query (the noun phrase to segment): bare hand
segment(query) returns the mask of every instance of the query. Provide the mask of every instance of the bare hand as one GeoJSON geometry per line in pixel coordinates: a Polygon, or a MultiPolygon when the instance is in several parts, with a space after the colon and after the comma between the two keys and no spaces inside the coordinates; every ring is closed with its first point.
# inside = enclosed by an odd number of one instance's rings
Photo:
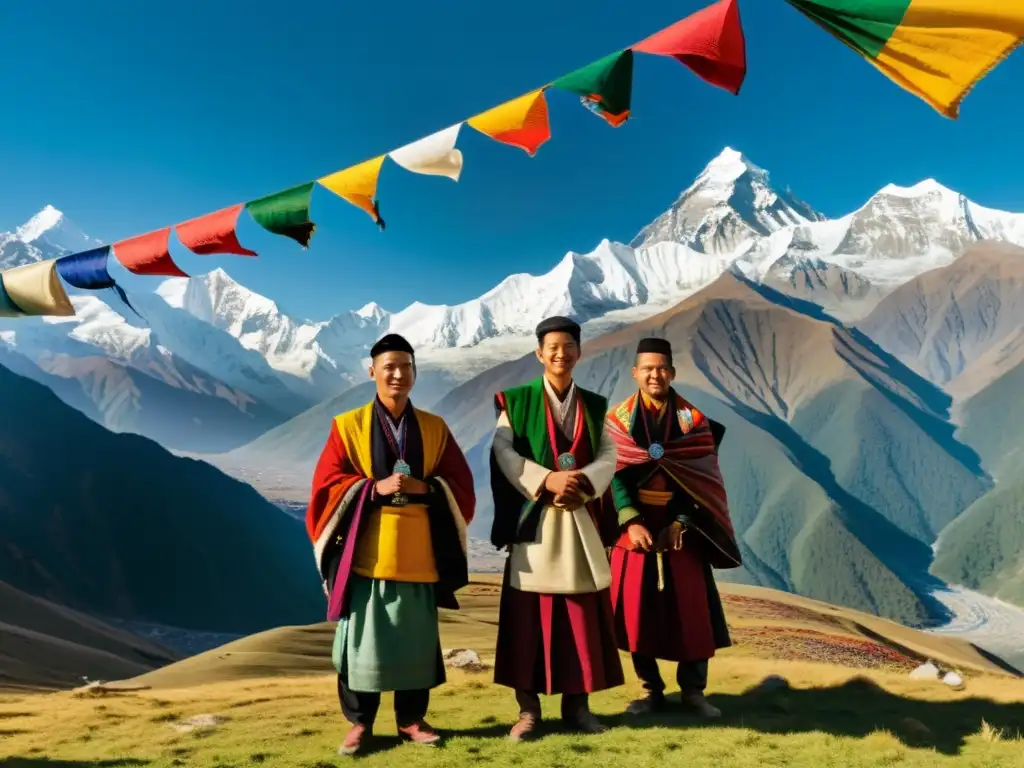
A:
{"type": "Polygon", "coordinates": [[[575,471],[560,471],[558,472],[551,472],[545,479],[544,488],[557,497],[561,496],[565,496],[570,493],[576,492],[579,486],[579,479],[580,473],[575,471]]]}
{"type": "Polygon", "coordinates": [[[683,546],[683,539],[685,530],[680,522],[674,522],[662,530],[658,537],[657,548],[660,551],[675,550],[681,550],[683,546]]]}
{"type": "Polygon", "coordinates": [[[576,509],[583,506],[583,497],[581,491],[570,491],[563,495],[555,496],[554,501],[554,506],[567,509],[576,509]]]}
{"type": "Polygon", "coordinates": [[[388,477],[377,482],[375,486],[376,493],[381,496],[390,496],[401,492],[402,488],[403,480],[406,476],[396,473],[388,477]]]}
{"type": "Polygon", "coordinates": [[[648,529],[644,525],[637,523],[628,525],[627,532],[634,551],[649,551],[653,543],[652,537],[648,529]]]}

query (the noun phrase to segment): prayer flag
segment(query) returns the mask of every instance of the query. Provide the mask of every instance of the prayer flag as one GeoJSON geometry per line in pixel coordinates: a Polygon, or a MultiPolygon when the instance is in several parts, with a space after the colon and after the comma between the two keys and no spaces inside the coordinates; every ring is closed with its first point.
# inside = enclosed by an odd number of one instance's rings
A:
{"type": "Polygon", "coordinates": [[[455,146],[462,122],[392,151],[388,154],[394,162],[409,171],[420,174],[444,176],[458,182],[463,165],[463,155],[455,146]]]}
{"type": "Polygon", "coordinates": [[[30,263],[8,270],[0,275],[6,300],[0,302],[2,308],[9,302],[23,315],[36,316],[73,316],[76,312],[58,276],[55,259],[30,263]]]}
{"type": "Polygon", "coordinates": [[[836,0],[787,0],[796,8],[861,55],[898,85],[921,98],[942,114],[955,120],[958,116],[960,104],[973,87],[1014,50],[1024,38],[1024,5],[1017,0],[836,0]]]}
{"type": "Polygon", "coordinates": [[[380,228],[384,229],[385,225],[380,216],[377,202],[375,201],[378,178],[386,155],[382,155],[318,179],[319,183],[345,200],[367,212],[380,228]]]}
{"type": "Polygon", "coordinates": [[[115,243],[113,247],[116,258],[127,269],[135,274],[146,275],[159,275],[175,277],[189,277],[173,261],[169,252],[170,226],[146,234],[115,243]]]}
{"type": "Polygon", "coordinates": [[[26,315],[13,301],[7,292],[3,282],[3,277],[4,273],[0,273],[0,317],[21,317],[26,315]]]}
{"type": "Polygon", "coordinates": [[[631,48],[636,52],[673,57],[706,81],[737,95],[746,75],[745,41],[740,18],[737,0],[718,0],[720,1],[699,11],[652,35],[631,48]]]}
{"type": "Polygon", "coordinates": [[[521,148],[532,157],[541,145],[549,139],[551,134],[548,116],[548,109],[542,88],[493,108],[466,121],[471,127],[500,142],[521,148]]]}
{"type": "Polygon", "coordinates": [[[193,252],[200,255],[221,254],[231,254],[256,257],[257,253],[243,247],[239,242],[236,231],[238,217],[245,205],[239,204],[178,224],[175,229],[181,243],[193,252]]]}
{"type": "Polygon", "coordinates": [[[611,125],[616,127],[624,123],[628,118],[630,110],[633,72],[633,52],[627,49],[609,55],[552,82],[550,86],[579,94],[583,102],[611,125]]]}
{"type": "Polygon", "coordinates": [[[107,288],[113,289],[124,303],[135,313],[139,314],[131,304],[125,292],[110,275],[107,267],[111,246],[102,247],[62,257],[56,260],[56,270],[60,277],[71,286],[86,290],[99,290],[107,288]]]}
{"type": "Polygon", "coordinates": [[[108,271],[107,264],[111,246],[102,247],[62,257],[56,260],[56,269],[61,278],[70,285],[77,288],[88,290],[95,290],[112,287],[115,283],[108,271]]]}
{"type": "Polygon", "coordinates": [[[308,182],[262,198],[246,203],[246,208],[255,222],[268,231],[291,238],[306,249],[315,230],[315,225],[310,219],[309,213],[310,203],[314,182],[308,182]]]}

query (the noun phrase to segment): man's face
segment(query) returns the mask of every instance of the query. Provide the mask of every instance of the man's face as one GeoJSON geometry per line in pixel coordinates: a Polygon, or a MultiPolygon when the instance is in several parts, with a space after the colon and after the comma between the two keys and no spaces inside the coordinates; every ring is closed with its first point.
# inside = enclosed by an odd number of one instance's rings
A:
{"type": "Polygon", "coordinates": [[[637,357],[635,366],[632,370],[632,374],[640,389],[650,397],[661,401],[667,396],[675,375],[675,371],[666,355],[653,353],[641,353],[637,357]]]}
{"type": "Polygon", "coordinates": [[[378,395],[382,396],[397,397],[409,394],[415,382],[415,367],[413,357],[406,352],[389,351],[378,355],[373,361],[370,368],[370,377],[376,381],[378,395]]]}
{"type": "Polygon", "coordinates": [[[552,332],[545,335],[541,346],[537,349],[536,353],[546,372],[558,376],[570,374],[580,357],[580,348],[571,334],[563,332],[552,332]]]}

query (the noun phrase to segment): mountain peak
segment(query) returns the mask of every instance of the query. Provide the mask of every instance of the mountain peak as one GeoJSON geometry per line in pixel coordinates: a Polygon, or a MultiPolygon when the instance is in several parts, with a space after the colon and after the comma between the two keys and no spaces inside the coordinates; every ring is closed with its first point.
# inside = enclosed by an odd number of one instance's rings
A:
{"type": "Polygon", "coordinates": [[[946,187],[933,178],[927,178],[909,187],[905,187],[890,183],[881,189],[877,194],[898,197],[913,198],[936,194],[943,195],[953,195],[958,196],[958,193],[946,187]]]}
{"type": "Polygon", "coordinates": [[[708,164],[698,178],[697,185],[702,181],[729,184],[736,181],[744,174],[748,172],[763,172],[763,170],[752,163],[739,151],[728,146],[708,164]]]}
{"type": "Polygon", "coordinates": [[[41,241],[45,244],[67,252],[75,252],[99,246],[100,242],[87,236],[58,209],[48,204],[24,224],[18,227],[14,235],[24,243],[36,243],[41,241]]]}
{"type": "Polygon", "coordinates": [[[726,146],[703,170],[693,183],[682,193],[673,206],[641,231],[630,245],[634,247],[651,246],[660,242],[676,242],[695,251],[731,258],[737,258],[755,241],[781,229],[820,220],[825,218],[787,190],[780,192],[772,186],[768,172],[753,163],[740,152],[726,146]]]}
{"type": "Polygon", "coordinates": [[[389,313],[375,301],[371,301],[361,308],[357,310],[354,314],[361,318],[374,319],[380,319],[384,317],[389,313]]]}
{"type": "Polygon", "coordinates": [[[17,228],[16,234],[19,239],[26,243],[35,241],[48,231],[60,225],[65,215],[53,206],[48,204],[24,224],[17,228]]]}
{"type": "Polygon", "coordinates": [[[210,285],[221,285],[229,287],[234,286],[242,287],[222,268],[218,267],[202,276],[203,281],[210,285]]]}

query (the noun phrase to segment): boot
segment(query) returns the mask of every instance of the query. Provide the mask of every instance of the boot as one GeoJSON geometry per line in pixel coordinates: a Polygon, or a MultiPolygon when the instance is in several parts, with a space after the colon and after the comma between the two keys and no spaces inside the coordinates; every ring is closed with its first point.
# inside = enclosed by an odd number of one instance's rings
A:
{"type": "Polygon", "coordinates": [[[693,711],[699,716],[706,719],[715,719],[721,717],[721,710],[711,705],[701,691],[681,693],[681,702],[684,707],[693,711]]]}
{"type": "Polygon", "coordinates": [[[344,756],[356,754],[361,748],[365,740],[372,736],[372,729],[360,724],[355,724],[349,731],[344,740],[338,749],[338,754],[344,756]]]}
{"type": "Polygon", "coordinates": [[[402,739],[417,744],[425,746],[435,746],[440,740],[440,736],[426,721],[421,719],[408,725],[398,727],[398,733],[402,739]]]}

